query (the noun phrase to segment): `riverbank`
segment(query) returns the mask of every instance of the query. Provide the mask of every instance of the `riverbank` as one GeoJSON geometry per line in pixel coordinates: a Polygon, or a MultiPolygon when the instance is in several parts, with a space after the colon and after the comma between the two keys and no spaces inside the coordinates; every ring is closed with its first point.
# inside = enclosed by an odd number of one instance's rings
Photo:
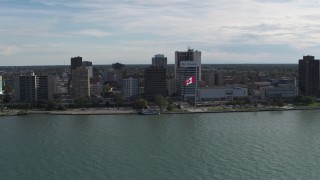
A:
{"type": "MultiPolygon", "coordinates": [[[[79,108],[77,109],[71,109],[60,111],[38,111],[34,110],[28,111],[28,114],[38,114],[59,115],[134,115],[139,113],[136,109],[128,108],[79,108]]],[[[207,108],[190,108],[181,110],[167,111],[161,113],[164,114],[184,114],[205,113],[225,113],[246,112],[254,112],[275,111],[286,111],[307,110],[320,110],[320,107],[294,107],[288,108],[278,107],[276,108],[263,108],[231,109],[227,109],[211,110],[207,108]]]]}

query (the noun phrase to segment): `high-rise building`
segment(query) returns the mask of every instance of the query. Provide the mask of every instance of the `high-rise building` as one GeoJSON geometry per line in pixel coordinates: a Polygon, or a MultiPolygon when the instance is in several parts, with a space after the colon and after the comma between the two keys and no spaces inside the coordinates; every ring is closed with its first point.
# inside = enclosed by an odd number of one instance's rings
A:
{"type": "Polygon", "coordinates": [[[21,76],[16,77],[15,82],[14,92],[15,96],[15,100],[19,102],[26,103],[36,103],[37,101],[37,88],[36,77],[33,73],[33,75],[29,75],[21,76]]]}
{"type": "Polygon", "coordinates": [[[93,77],[93,69],[92,62],[88,61],[83,61],[82,64],[82,66],[86,68],[87,70],[88,68],[89,78],[91,78],[93,77]]]}
{"type": "Polygon", "coordinates": [[[160,68],[152,66],[146,69],[145,70],[145,97],[146,99],[151,101],[155,99],[155,96],[159,94],[165,97],[167,96],[166,79],[166,69],[164,68],[160,68]]]}
{"type": "Polygon", "coordinates": [[[123,98],[133,100],[138,98],[139,94],[138,79],[134,79],[131,77],[127,78],[129,79],[123,79],[122,90],[123,98]]]}
{"type": "Polygon", "coordinates": [[[152,58],[152,66],[148,68],[145,69],[145,98],[148,100],[152,101],[154,100],[156,95],[161,95],[165,97],[167,96],[167,86],[166,77],[167,63],[167,59],[164,55],[158,54],[152,58]]]}
{"type": "Polygon", "coordinates": [[[71,90],[71,94],[72,98],[85,98],[89,96],[90,96],[90,85],[89,70],[84,67],[79,67],[72,71],[72,79],[71,86],[72,84],[71,90]]]}
{"type": "Polygon", "coordinates": [[[37,101],[44,100],[51,100],[53,99],[54,89],[54,77],[52,76],[36,76],[37,84],[37,101]]]}
{"type": "Polygon", "coordinates": [[[82,57],[78,56],[79,57],[72,57],[71,60],[71,74],[72,72],[72,71],[76,69],[77,68],[82,66],[82,57]]]}
{"type": "Polygon", "coordinates": [[[305,95],[306,96],[314,96],[319,97],[320,95],[320,75],[319,71],[320,69],[319,64],[319,60],[317,60],[312,56],[304,56],[302,57],[304,58],[299,60],[299,86],[301,94],[305,95]]]}
{"type": "Polygon", "coordinates": [[[53,77],[54,76],[37,76],[32,73],[33,74],[17,76],[15,79],[14,96],[15,100],[19,102],[26,103],[36,103],[37,101],[44,100],[52,100],[53,98],[53,93],[54,89],[53,82],[54,84],[53,77]]]}
{"type": "Polygon", "coordinates": [[[175,54],[175,76],[177,80],[177,90],[178,96],[180,96],[182,100],[194,99],[198,99],[199,91],[198,89],[200,85],[201,79],[201,52],[196,50],[195,52],[193,49],[188,49],[188,51],[184,52],[180,52],[176,51],[175,54]],[[184,84],[185,81],[191,77],[195,77],[196,82],[190,84],[186,86],[184,84]]]}
{"type": "Polygon", "coordinates": [[[152,59],[152,66],[160,68],[167,68],[167,57],[165,57],[165,56],[161,54],[159,54],[155,55],[152,59]]]}

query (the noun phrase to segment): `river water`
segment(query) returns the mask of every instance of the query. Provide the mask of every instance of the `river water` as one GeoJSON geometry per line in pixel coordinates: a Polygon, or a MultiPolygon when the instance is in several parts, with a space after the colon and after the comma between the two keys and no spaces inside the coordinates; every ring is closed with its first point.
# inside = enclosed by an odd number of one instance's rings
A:
{"type": "Polygon", "coordinates": [[[60,115],[34,115],[10,117],[0,117],[0,180],[13,179],[42,179],[66,179],[115,179],[119,180],[132,179],[174,179],[192,180],[203,179],[320,179],[320,111],[286,111],[282,112],[228,113],[167,115],[153,116],[125,115],[82,115],[76,116],[60,115]]]}

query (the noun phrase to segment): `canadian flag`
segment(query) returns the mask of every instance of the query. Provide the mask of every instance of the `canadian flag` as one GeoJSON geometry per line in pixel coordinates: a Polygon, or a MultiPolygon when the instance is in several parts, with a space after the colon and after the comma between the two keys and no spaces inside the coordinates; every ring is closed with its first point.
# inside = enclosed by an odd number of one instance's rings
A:
{"type": "Polygon", "coordinates": [[[191,77],[187,79],[184,83],[185,86],[187,86],[195,82],[196,82],[196,80],[194,76],[191,76],[191,77]]]}

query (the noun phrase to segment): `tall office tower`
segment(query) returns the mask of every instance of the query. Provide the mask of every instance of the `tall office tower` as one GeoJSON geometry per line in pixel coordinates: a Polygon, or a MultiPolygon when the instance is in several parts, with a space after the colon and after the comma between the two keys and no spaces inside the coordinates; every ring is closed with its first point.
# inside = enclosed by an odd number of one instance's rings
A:
{"type": "Polygon", "coordinates": [[[44,100],[51,100],[53,99],[54,89],[54,77],[52,76],[36,76],[37,84],[37,101],[44,100]]]}
{"type": "Polygon", "coordinates": [[[299,86],[301,93],[302,94],[306,96],[313,96],[320,97],[320,79],[319,74],[320,76],[319,69],[320,71],[319,64],[319,60],[315,60],[313,56],[304,56],[302,57],[304,58],[299,60],[299,86]]]}
{"type": "Polygon", "coordinates": [[[93,77],[93,69],[92,62],[88,61],[83,61],[82,64],[82,66],[86,68],[87,70],[88,68],[89,78],[91,78],[93,77]]]}
{"type": "Polygon", "coordinates": [[[79,57],[72,57],[71,60],[71,73],[72,75],[72,71],[76,69],[77,68],[82,66],[82,57],[78,56],[79,57]]]}
{"type": "Polygon", "coordinates": [[[139,83],[138,79],[134,79],[131,77],[127,79],[123,79],[122,90],[123,98],[133,100],[137,99],[139,95],[139,89],[138,85],[139,83]]]}
{"type": "Polygon", "coordinates": [[[166,77],[167,59],[164,55],[158,54],[152,58],[152,66],[150,67],[145,69],[145,98],[148,100],[152,101],[156,98],[154,97],[159,94],[165,97],[167,96],[167,86],[166,77]]]}
{"type": "Polygon", "coordinates": [[[180,52],[176,51],[175,54],[175,76],[177,80],[177,90],[178,96],[180,96],[183,101],[190,99],[191,100],[198,99],[198,89],[200,85],[201,77],[201,52],[196,50],[195,52],[193,49],[188,49],[188,51],[184,52],[180,52]],[[186,86],[184,84],[187,80],[192,77],[194,77],[196,82],[192,82],[192,83],[186,86]]]}
{"type": "Polygon", "coordinates": [[[90,85],[89,70],[84,67],[79,67],[72,71],[72,76],[73,78],[71,84],[72,85],[71,90],[71,94],[72,98],[85,98],[89,96],[90,96],[90,85]]]}
{"type": "Polygon", "coordinates": [[[161,54],[159,54],[155,55],[152,59],[152,66],[160,68],[167,68],[167,57],[165,57],[165,56],[161,54]]]}
{"type": "Polygon", "coordinates": [[[35,75],[33,74],[29,74],[31,75],[17,76],[15,79],[15,83],[14,92],[15,96],[14,96],[16,101],[24,103],[36,103],[37,101],[37,80],[35,75]]]}
{"type": "Polygon", "coordinates": [[[167,96],[166,79],[166,69],[164,68],[158,68],[152,66],[146,69],[145,70],[145,98],[148,100],[152,101],[154,100],[156,95],[159,94],[165,97],[167,96]]]}

